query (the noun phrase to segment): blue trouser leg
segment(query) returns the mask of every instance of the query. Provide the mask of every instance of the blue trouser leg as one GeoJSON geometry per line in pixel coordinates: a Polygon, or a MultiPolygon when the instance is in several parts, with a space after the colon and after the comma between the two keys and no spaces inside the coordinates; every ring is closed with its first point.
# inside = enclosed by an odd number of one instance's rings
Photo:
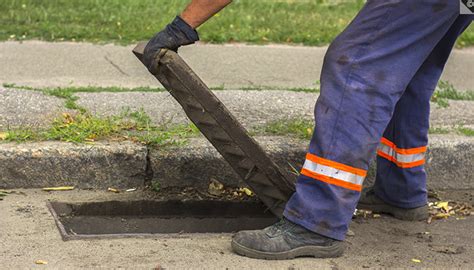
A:
{"type": "Polygon", "coordinates": [[[426,175],[424,168],[424,156],[428,141],[430,98],[436,86],[451,51],[458,37],[472,22],[473,16],[466,15],[458,18],[443,38],[437,45],[414,76],[397,104],[392,118],[384,133],[378,152],[377,161],[377,175],[374,187],[377,195],[387,203],[404,208],[413,208],[427,204],[426,175]]]}
{"type": "Polygon", "coordinates": [[[376,149],[384,131],[392,117],[396,104],[419,69],[459,16],[459,1],[419,0],[369,0],[346,30],[338,36],[330,46],[326,55],[321,78],[321,93],[315,108],[316,127],[310,143],[308,154],[296,186],[296,191],[288,203],[284,215],[290,220],[320,234],[339,240],[343,240],[357,202],[370,160],[374,157],[376,149]]]}

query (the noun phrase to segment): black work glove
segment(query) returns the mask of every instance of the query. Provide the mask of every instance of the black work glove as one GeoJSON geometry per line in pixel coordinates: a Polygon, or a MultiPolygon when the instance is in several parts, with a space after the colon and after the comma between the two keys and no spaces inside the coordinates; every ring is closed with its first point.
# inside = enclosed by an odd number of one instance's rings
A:
{"type": "Polygon", "coordinates": [[[172,50],[176,52],[179,47],[183,45],[191,44],[199,40],[198,33],[180,17],[176,15],[176,18],[161,31],[156,34],[148,43],[145,48],[144,53],[143,61],[146,66],[151,73],[155,74],[157,71],[157,66],[159,54],[161,49],[164,48],[172,50]]]}

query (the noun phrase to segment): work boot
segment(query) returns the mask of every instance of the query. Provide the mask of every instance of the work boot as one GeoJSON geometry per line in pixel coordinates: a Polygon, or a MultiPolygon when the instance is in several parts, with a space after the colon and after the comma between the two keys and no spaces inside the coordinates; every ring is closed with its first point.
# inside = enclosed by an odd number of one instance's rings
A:
{"type": "Polygon", "coordinates": [[[373,188],[369,188],[363,192],[357,206],[358,209],[361,209],[373,211],[375,213],[382,213],[391,215],[400,220],[415,221],[425,220],[429,217],[428,209],[428,205],[423,206],[415,208],[400,208],[389,204],[385,202],[376,195],[373,188]]]}
{"type": "Polygon", "coordinates": [[[292,259],[296,257],[314,257],[319,258],[338,257],[343,254],[343,242],[323,236],[308,230],[284,218],[277,223],[262,230],[244,231],[239,232],[233,237],[231,245],[234,252],[240,255],[246,256],[251,258],[273,260],[279,260],[292,259]]]}

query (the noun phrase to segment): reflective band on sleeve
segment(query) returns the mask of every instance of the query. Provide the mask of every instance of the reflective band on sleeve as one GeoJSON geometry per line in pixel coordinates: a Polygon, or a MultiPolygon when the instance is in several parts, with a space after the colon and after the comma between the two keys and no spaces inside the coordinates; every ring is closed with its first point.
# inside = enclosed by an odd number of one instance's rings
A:
{"type": "Polygon", "coordinates": [[[385,138],[382,138],[381,143],[377,150],[377,154],[382,157],[394,163],[399,167],[404,168],[410,168],[422,165],[425,163],[425,157],[426,147],[422,147],[407,149],[403,149],[399,148],[394,144],[390,141],[385,138]]]}
{"type": "Polygon", "coordinates": [[[361,191],[362,185],[366,175],[366,171],[361,169],[355,168],[339,163],[321,158],[311,154],[308,154],[301,173],[304,175],[320,181],[339,186],[352,190],[361,191]]]}

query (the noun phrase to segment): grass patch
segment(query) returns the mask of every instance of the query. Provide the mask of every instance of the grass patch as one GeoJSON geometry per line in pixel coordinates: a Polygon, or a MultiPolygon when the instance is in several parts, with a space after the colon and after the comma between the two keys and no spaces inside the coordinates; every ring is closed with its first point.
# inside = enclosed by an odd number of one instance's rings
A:
{"type": "Polygon", "coordinates": [[[24,142],[31,141],[40,140],[40,137],[38,133],[30,129],[18,129],[14,130],[10,130],[6,132],[3,139],[6,141],[13,142],[24,142]]]}
{"type": "Polygon", "coordinates": [[[474,100],[474,91],[465,91],[465,92],[457,90],[452,84],[446,81],[440,81],[437,87],[433,96],[436,98],[441,98],[453,100],[474,100]]]}
{"type": "Polygon", "coordinates": [[[86,109],[78,105],[76,102],[79,98],[80,97],[74,96],[74,92],[72,91],[68,88],[55,88],[53,89],[44,89],[43,92],[48,95],[54,96],[65,99],[65,103],[64,104],[66,109],[77,110],[81,112],[81,113],[85,113],[86,109]]]}
{"type": "MultiPolygon", "coordinates": [[[[112,42],[122,44],[129,44],[148,39],[168,23],[185,7],[189,0],[101,0],[39,0],[1,0],[0,5],[0,40],[18,40],[37,39],[49,41],[71,41],[112,42]]],[[[316,0],[312,1],[236,0],[199,29],[202,41],[217,43],[231,42],[266,43],[295,43],[309,45],[325,45],[331,42],[337,34],[343,30],[364,4],[364,0],[316,0]]],[[[457,42],[459,47],[474,45],[474,27],[470,26],[457,42]]]]}
{"type": "Polygon", "coordinates": [[[263,127],[264,128],[257,129],[256,133],[260,133],[267,134],[284,136],[287,135],[292,135],[304,139],[310,139],[312,135],[314,127],[313,121],[304,120],[300,119],[288,119],[286,120],[281,120],[272,122],[263,127]]]}
{"type": "Polygon", "coordinates": [[[465,127],[459,127],[458,130],[459,133],[465,136],[469,136],[470,137],[474,136],[474,129],[469,128],[465,127]]]}
{"type": "Polygon", "coordinates": [[[93,142],[104,139],[123,140],[130,140],[148,145],[155,146],[178,145],[186,142],[186,138],[194,136],[200,133],[194,125],[170,125],[156,126],[151,123],[151,119],[143,110],[135,111],[126,110],[118,116],[104,117],[100,117],[94,116],[88,113],[79,112],[75,115],[65,113],[59,118],[55,120],[49,128],[43,130],[17,129],[8,130],[5,135],[4,140],[10,142],[44,141],[49,140],[61,141],[78,143],[93,142]]]}
{"type": "Polygon", "coordinates": [[[440,81],[437,86],[430,100],[435,103],[440,107],[445,108],[449,106],[449,100],[470,100],[470,101],[474,100],[474,91],[467,91],[463,92],[458,90],[450,83],[446,81],[440,81]]]}
{"type": "Polygon", "coordinates": [[[61,141],[82,143],[87,141],[92,142],[113,135],[117,135],[121,129],[121,123],[110,117],[104,118],[95,117],[88,114],[79,114],[74,117],[68,114],[64,114],[62,119],[55,120],[51,128],[42,133],[42,137],[46,140],[57,140],[61,141]]]}
{"type": "Polygon", "coordinates": [[[460,125],[456,125],[451,128],[443,128],[439,127],[435,128],[430,128],[429,131],[430,134],[448,134],[452,133],[453,134],[457,134],[470,137],[474,136],[474,129],[460,125]]]}
{"type": "MultiPolygon", "coordinates": [[[[76,103],[79,97],[73,95],[77,93],[120,92],[161,92],[165,89],[144,87],[134,88],[106,87],[74,87],[37,89],[25,86],[20,86],[6,83],[2,85],[7,88],[35,91],[40,91],[46,94],[60,98],[65,99],[65,108],[79,111],[74,115],[64,112],[63,117],[55,120],[49,129],[40,131],[34,131],[27,129],[21,129],[9,130],[1,139],[6,141],[21,142],[30,141],[53,140],[81,143],[94,141],[108,138],[127,139],[143,143],[147,145],[159,145],[161,146],[171,144],[175,145],[185,143],[187,138],[198,135],[200,133],[197,127],[193,124],[187,125],[167,125],[157,126],[153,125],[151,119],[143,110],[133,111],[126,109],[119,115],[111,117],[99,117],[89,114],[87,110],[76,103]]],[[[210,89],[217,90],[225,90],[224,86],[222,85],[210,89]]]]}
{"type": "MultiPolygon", "coordinates": [[[[71,94],[78,93],[89,93],[110,92],[114,93],[129,92],[162,92],[166,90],[164,88],[142,87],[129,88],[119,87],[98,87],[94,86],[82,87],[69,87],[49,88],[39,89],[26,86],[21,86],[14,84],[8,83],[4,83],[3,87],[7,88],[28,90],[41,91],[45,92],[47,94],[55,96],[62,98],[67,98],[71,96],[71,94]]],[[[217,88],[222,88],[222,85],[217,88]]]]}
{"type": "Polygon", "coordinates": [[[428,132],[430,134],[448,134],[452,131],[450,129],[446,128],[438,127],[434,127],[436,128],[430,128],[428,132]]]}
{"type": "MultiPolygon", "coordinates": [[[[72,94],[77,93],[95,93],[108,92],[113,93],[136,92],[162,92],[167,91],[163,88],[145,87],[124,88],[126,87],[98,87],[94,86],[82,87],[69,87],[49,88],[39,89],[26,86],[20,86],[15,84],[5,83],[4,82],[3,87],[7,88],[25,90],[41,91],[49,95],[67,99],[71,97],[72,94]]],[[[220,86],[210,87],[211,90],[219,91],[220,90],[225,90],[225,85],[218,85],[220,86]]]]}
{"type": "Polygon", "coordinates": [[[26,86],[19,86],[12,84],[4,83],[3,87],[7,88],[29,90],[36,91],[40,91],[48,95],[54,96],[56,97],[65,99],[65,104],[64,104],[67,109],[76,110],[80,111],[82,113],[86,113],[86,109],[78,105],[76,102],[80,97],[74,96],[75,93],[91,93],[110,92],[114,93],[127,92],[162,92],[166,90],[162,88],[140,87],[133,88],[113,87],[95,87],[91,86],[87,87],[79,87],[49,88],[39,89],[33,88],[26,86]]]}
{"type": "Polygon", "coordinates": [[[150,189],[156,192],[159,192],[161,189],[161,183],[158,181],[152,181],[151,184],[150,188],[152,188],[150,189]]]}
{"type": "Polygon", "coordinates": [[[320,82],[316,81],[314,85],[314,87],[284,87],[264,86],[245,86],[237,88],[235,89],[246,91],[262,91],[266,90],[287,91],[300,92],[315,93],[319,93],[320,91],[320,82]]]}

